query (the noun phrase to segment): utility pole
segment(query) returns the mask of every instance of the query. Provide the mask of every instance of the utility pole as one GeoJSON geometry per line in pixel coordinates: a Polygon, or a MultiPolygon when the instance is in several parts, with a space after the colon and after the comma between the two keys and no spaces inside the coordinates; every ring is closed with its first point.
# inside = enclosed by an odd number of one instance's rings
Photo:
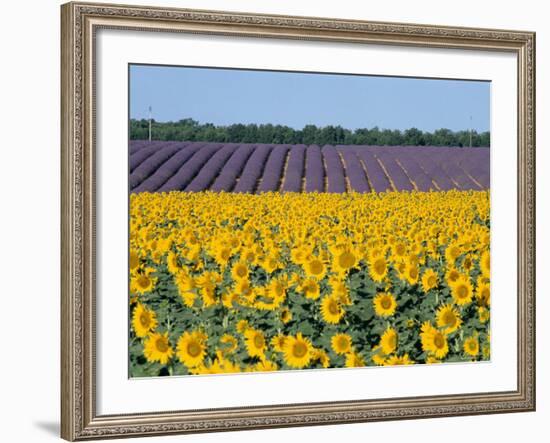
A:
{"type": "Polygon", "coordinates": [[[470,122],[469,145],[470,149],[472,146],[472,117],[470,114],[470,122]]]}
{"type": "Polygon", "coordinates": [[[150,105],[148,109],[149,111],[149,142],[151,142],[152,137],[151,132],[152,134],[152,108],[150,105]]]}

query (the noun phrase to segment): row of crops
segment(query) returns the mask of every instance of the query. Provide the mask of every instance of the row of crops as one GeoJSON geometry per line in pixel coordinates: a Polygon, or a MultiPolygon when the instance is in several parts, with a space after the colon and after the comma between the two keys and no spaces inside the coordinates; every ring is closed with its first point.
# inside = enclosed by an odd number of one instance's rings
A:
{"type": "Polygon", "coordinates": [[[342,193],[350,191],[360,192],[409,191],[485,190],[490,187],[489,148],[469,148],[415,147],[284,145],[223,143],[142,141],[130,141],[129,175],[131,192],[165,192],[177,190],[189,192],[212,191],[216,192],[261,193],[274,191],[291,192],[319,192],[342,193]]]}

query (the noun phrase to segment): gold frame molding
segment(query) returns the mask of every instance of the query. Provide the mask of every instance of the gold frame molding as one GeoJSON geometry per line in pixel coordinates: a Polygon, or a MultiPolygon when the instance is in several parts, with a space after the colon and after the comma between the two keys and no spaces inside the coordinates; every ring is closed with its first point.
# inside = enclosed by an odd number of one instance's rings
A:
{"type": "Polygon", "coordinates": [[[535,411],[535,36],[532,32],[357,21],[350,20],[118,5],[72,2],[61,6],[61,75],[62,85],[61,108],[61,242],[62,288],[61,309],[61,436],[70,441],[103,438],[267,428],[511,412],[535,411]],[[95,172],[94,158],[95,150],[94,126],[95,110],[94,43],[95,32],[100,28],[275,38],[417,46],[435,48],[453,48],[511,52],[518,56],[518,282],[517,291],[518,315],[518,382],[516,391],[373,400],[317,403],[98,416],[95,407],[95,172]]]}

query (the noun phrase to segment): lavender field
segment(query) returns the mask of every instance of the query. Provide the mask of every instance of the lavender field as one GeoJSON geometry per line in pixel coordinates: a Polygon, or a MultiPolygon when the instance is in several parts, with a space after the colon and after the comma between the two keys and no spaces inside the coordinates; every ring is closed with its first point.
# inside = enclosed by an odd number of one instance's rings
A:
{"type": "Polygon", "coordinates": [[[291,192],[318,192],[341,193],[351,191],[362,193],[368,192],[403,191],[488,190],[490,185],[489,148],[473,148],[410,146],[396,147],[374,146],[291,145],[224,143],[141,141],[130,141],[130,192],[161,192],[177,190],[195,192],[210,190],[215,192],[260,193],[272,191],[291,192]]]}

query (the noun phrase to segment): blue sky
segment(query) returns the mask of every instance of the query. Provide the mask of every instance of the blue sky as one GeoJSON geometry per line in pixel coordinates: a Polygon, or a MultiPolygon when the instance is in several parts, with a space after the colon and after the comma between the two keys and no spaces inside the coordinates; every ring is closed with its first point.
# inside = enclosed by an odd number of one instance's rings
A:
{"type": "Polygon", "coordinates": [[[323,74],[157,66],[130,65],[130,118],[148,118],[148,107],[152,106],[153,118],[158,121],[175,121],[185,118],[192,118],[202,123],[212,123],[216,125],[227,125],[235,123],[278,124],[300,129],[307,124],[314,124],[318,126],[337,125],[350,129],[362,128],[407,129],[413,127],[426,131],[444,128],[455,130],[474,129],[479,132],[490,130],[490,83],[479,81],[445,80],[347,75],[323,74]]]}

